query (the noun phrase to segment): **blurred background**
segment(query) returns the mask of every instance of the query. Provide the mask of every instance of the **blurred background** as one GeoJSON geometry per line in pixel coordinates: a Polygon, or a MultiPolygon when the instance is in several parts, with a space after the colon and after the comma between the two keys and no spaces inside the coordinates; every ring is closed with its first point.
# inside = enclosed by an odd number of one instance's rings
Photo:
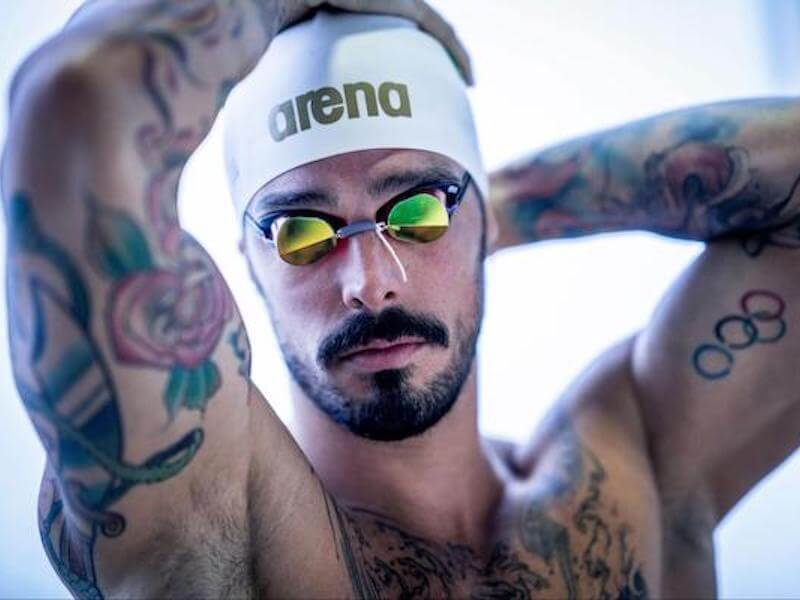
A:
{"type": "MultiPolygon", "coordinates": [[[[490,168],[547,144],[663,111],[721,99],[795,94],[800,87],[800,4],[794,0],[574,0],[432,0],[432,4],[449,18],[471,51],[479,85],[471,92],[485,158],[490,168]]],[[[517,441],[523,441],[555,398],[589,361],[610,344],[642,327],[671,281],[702,250],[698,244],[661,239],[648,234],[634,233],[543,244],[492,257],[487,269],[487,311],[479,352],[482,431],[517,441]]],[[[800,598],[800,454],[796,454],[754,489],[727,518],[716,534],[719,592],[723,598],[800,598]]],[[[15,390],[8,361],[5,299],[0,304],[0,544],[0,598],[53,598],[67,595],[48,563],[38,539],[35,514],[37,487],[45,457],[15,390]]],[[[219,130],[215,129],[187,167],[181,187],[182,221],[210,251],[227,278],[246,318],[254,351],[253,377],[280,415],[291,424],[285,370],[264,311],[235,247],[236,229],[224,177],[219,130]]],[[[11,74],[23,57],[62,25],[79,0],[0,0],[0,91],[6,99],[11,74]]],[[[0,259],[4,260],[5,230],[0,231],[0,259]]],[[[5,139],[6,109],[0,121],[0,138],[5,139]]]]}

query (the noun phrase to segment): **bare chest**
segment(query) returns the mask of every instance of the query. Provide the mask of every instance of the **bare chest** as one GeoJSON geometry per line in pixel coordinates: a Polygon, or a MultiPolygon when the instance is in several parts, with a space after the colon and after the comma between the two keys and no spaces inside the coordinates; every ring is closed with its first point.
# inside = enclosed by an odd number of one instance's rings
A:
{"type": "Polygon", "coordinates": [[[339,543],[353,590],[356,597],[430,598],[648,598],[660,587],[660,561],[656,508],[643,506],[630,510],[629,492],[621,493],[613,488],[609,473],[593,454],[572,457],[581,463],[564,466],[581,472],[560,474],[546,486],[523,486],[510,490],[498,511],[486,544],[479,548],[453,542],[437,541],[413,533],[380,515],[365,511],[343,508],[337,510],[339,543]]]}
{"type": "MultiPolygon", "coordinates": [[[[673,533],[675,516],[665,519],[655,483],[649,473],[629,461],[615,460],[614,454],[595,451],[569,437],[562,437],[537,465],[535,477],[522,476],[509,478],[501,499],[487,522],[484,543],[472,545],[425,533],[423,528],[397,522],[387,516],[329,501],[324,539],[331,532],[331,543],[322,562],[314,560],[315,584],[304,588],[311,578],[308,570],[279,569],[270,580],[281,583],[279,595],[286,596],[302,588],[304,595],[368,598],[644,598],[680,591],[683,596],[713,595],[713,560],[699,560],[695,550],[690,558],[682,546],[688,536],[673,533]],[[694,567],[687,572],[687,559],[694,567]]],[[[709,539],[710,531],[686,522],[692,540],[709,539]]]]}

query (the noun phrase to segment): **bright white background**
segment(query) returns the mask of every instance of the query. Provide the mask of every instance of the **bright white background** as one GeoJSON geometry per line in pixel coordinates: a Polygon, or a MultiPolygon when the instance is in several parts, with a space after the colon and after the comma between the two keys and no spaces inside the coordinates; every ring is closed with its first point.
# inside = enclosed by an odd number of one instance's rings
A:
{"type": "MultiPolygon", "coordinates": [[[[485,156],[490,168],[543,145],[650,114],[716,99],[794,93],[800,85],[800,7],[793,0],[595,0],[591,1],[499,0],[433,0],[451,20],[471,49],[479,83],[472,95],[485,156]]],[[[588,361],[611,343],[642,326],[668,285],[699,251],[701,247],[638,233],[547,244],[492,257],[488,270],[488,306],[480,348],[481,425],[485,432],[523,441],[555,397],[588,361]]],[[[796,455],[758,486],[723,523],[716,537],[721,597],[800,598],[800,522],[797,518],[800,495],[800,455],[796,455]]],[[[51,570],[40,547],[35,522],[35,497],[44,456],[12,384],[6,347],[0,349],[0,597],[63,597],[66,593],[51,570]]],[[[217,259],[243,309],[254,344],[254,377],[280,414],[290,421],[285,370],[275,347],[269,325],[234,247],[235,233],[221,164],[219,140],[215,131],[186,172],[182,190],[183,220],[217,259]]],[[[24,54],[61,25],[79,2],[75,0],[0,0],[0,91],[5,97],[11,73],[24,54]]],[[[6,338],[5,302],[0,302],[0,341],[6,338]]],[[[7,116],[4,112],[0,126],[2,137],[7,116]]]]}

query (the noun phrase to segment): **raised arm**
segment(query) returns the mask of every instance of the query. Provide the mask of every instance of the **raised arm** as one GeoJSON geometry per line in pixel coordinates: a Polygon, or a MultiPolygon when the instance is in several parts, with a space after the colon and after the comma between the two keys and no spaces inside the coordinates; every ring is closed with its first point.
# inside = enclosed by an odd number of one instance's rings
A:
{"type": "MultiPolygon", "coordinates": [[[[45,551],[61,579],[75,596],[195,597],[348,594],[346,565],[337,547],[332,504],[300,450],[250,381],[250,348],[241,318],[221,274],[201,246],[179,226],[176,207],[178,179],[187,160],[209,130],[229,90],[254,66],[274,35],[322,4],[316,0],[151,0],[122,3],[97,0],[83,6],[62,31],[26,59],[12,83],[8,139],[2,165],[3,201],[8,231],[8,295],[11,357],[16,385],[47,452],[48,461],[40,495],[39,523],[45,551]],[[314,573],[296,568],[314,559],[314,573]]],[[[394,14],[411,18],[445,43],[469,79],[468,59],[449,26],[424,3],[411,0],[330,0],[338,8],[394,14]]],[[[205,199],[195,198],[191,209],[201,210],[205,199]]]]}
{"type": "Polygon", "coordinates": [[[492,204],[501,224],[497,249],[523,243],[617,231],[641,229],[676,237],[707,241],[736,236],[747,255],[757,256],[766,245],[800,247],[800,234],[791,230],[790,222],[800,211],[794,195],[800,156],[795,137],[800,133],[800,107],[794,99],[767,99],[722,103],[662,115],[543,150],[492,174],[492,204]]]}
{"type": "MultiPolygon", "coordinates": [[[[258,15],[256,3],[137,3],[92,3],[24,63],[17,75],[11,92],[10,129],[3,164],[3,194],[9,241],[7,280],[11,353],[18,390],[47,451],[48,462],[40,495],[39,523],[45,551],[61,579],[75,596],[174,594],[179,575],[168,568],[182,549],[197,544],[197,552],[183,552],[186,563],[198,565],[201,536],[222,557],[235,557],[247,552],[246,491],[250,455],[249,346],[242,322],[220,273],[200,246],[178,225],[175,190],[183,166],[210,126],[227,83],[243,74],[267,44],[267,30],[252,25],[258,15]],[[208,521],[211,509],[230,522],[228,544],[208,521]],[[214,482],[225,473],[225,492],[214,482]],[[238,36],[230,35],[237,23],[242,27],[238,36]],[[199,498],[208,509],[199,511],[199,498]]],[[[179,583],[203,595],[247,588],[247,575],[224,566],[209,572],[203,583],[190,579],[179,583]]]]}
{"type": "MultiPolygon", "coordinates": [[[[65,584],[75,596],[203,597],[246,596],[264,585],[258,578],[284,567],[286,557],[323,553],[336,557],[323,491],[296,445],[249,381],[250,349],[242,321],[222,276],[202,247],[180,228],[176,208],[177,183],[184,164],[209,130],[229,89],[253,66],[276,32],[304,16],[317,2],[270,0],[145,0],[138,2],[89,2],[63,30],[30,56],[17,73],[11,92],[8,142],[3,159],[3,196],[8,235],[8,281],[10,345],[16,385],[47,452],[48,462],[40,496],[40,529],[46,553],[65,584]]],[[[422,2],[338,1],[337,6],[404,14],[440,35],[455,55],[464,54],[444,22],[422,2]]],[[[289,584],[294,593],[310,592],[319,576],[284,571],[269,583],[273,594],[289,584]]],[[[212,199],[194,198],[193,210],[212,199]]]]}
{"type": "MultiPolygon", "coordinates": [[[[798,399],[800,338],[798,311],[800,307],[800,178],[800,107],[796,100],[771,99],[723,103],[664,115],[548,149],[493,175],[493,204],[501,226],[498,247],[610,231],[638,229],[709,242],[703,254],[674,285],[643,332],[637,337],[627,361],[648,435],[650,450],[667,514],[665,523],[674,523],[676,535],[686,538],[716,523],[742,495],[800,444],[800,403],[798,399]]],[[[704,549],[696,545],[675,560],[683,560],[704,549]]]]}

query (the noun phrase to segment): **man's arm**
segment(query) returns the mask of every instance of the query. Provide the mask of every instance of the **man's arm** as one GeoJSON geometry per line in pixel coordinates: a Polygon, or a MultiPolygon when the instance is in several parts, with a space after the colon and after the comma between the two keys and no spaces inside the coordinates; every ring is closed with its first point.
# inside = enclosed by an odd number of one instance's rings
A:
{"type": "MultiPolygon", "coordinates": [[[[8,140],[4,155],[2,181],[9,244],[7,281],[11,356],[18,390],[47,451],[48,461],[40,496],[40,527],[45,551],[59,575],[75,596],[247,596],[254,588],[280,595],[338,593],[329,581],[322,587],[319,579],[342,572],[324,561],[336,555],[325,494],[295,443],[249,381],[250,349],[243,323],[221,274],[201,246],[179,227],[176,206],[177,181],[187,160],[209,130],[229,89],[250,70],[277,31],[303,17],[318,2],[293,0],[146,0],[138,2],[91,2],[81,9],[63,30],[26,60],[12,83],[8,140]],[[318,563],[315,573],[294,572],[286,561],[318,563]]],[[[422,2],[336,0],[339,7],[404,15],[438,35],[468,70],[462,50],[442,20],[422,2]]],[[[192,209],[202,210],[202,203],[221,199],[196,198],[192,209]]]]}
{"type": "MultiPolygon", "coordinates": [[[[240,77],[268,43],[267,31],[257,24],[257,4],[139,2],[90,4],[58,35],[33,54],[20,69],[12,89],[9,134],[3,165],[3,194],[9,242],[8,279],[10,346],[16,385],[47,451],[48,462],[40,496],[39,524],[46,553],[60,577],[75,596],[129,595],[241,593],[252,585],[249,572],[235,567],[249,552],[246,492],[251,453],[251,412],[265,410],[250,400],[258,393],[249,389],[249,346],[241,319],[220,273],[204,250],[178,225],[175,192],[181,170],[211,124],[226,81],[240,77]],[[177,555],[188,566],[184,571],[173,568],[177,555]],[[230,33],[242,21],[239,37],[230,33]]],[[[302,462],[268,464],[276,484],[302,462]]],[[[281,458],[293,453],[286,436],[273,435],[270,444],[281,458]]]]}
{"type": "Polygon", "coordinates": [[[773,99],[719,104],[664,115],[549,149],[492,175],[492,202],[501,227],[497,247],[611,231],[638,229],[709,242],[704,253],[675,284],[631,348],[630,366],[663,499],[674,506],[688,505],[691,495],[707,496],[717,522],[747,490],[800,444],[800,409],[795,391],[800,380],[794,359],[800,351],[797,313],[800,302],[800,206],[800,107],[795,100],[773,99]]]}

